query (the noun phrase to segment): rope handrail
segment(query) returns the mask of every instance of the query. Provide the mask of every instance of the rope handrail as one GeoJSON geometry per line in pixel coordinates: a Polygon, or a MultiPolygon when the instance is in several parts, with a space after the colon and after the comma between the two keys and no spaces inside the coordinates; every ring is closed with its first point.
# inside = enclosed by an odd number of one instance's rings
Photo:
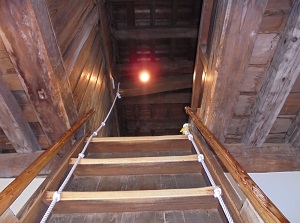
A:
{"type": "Polygon", "coordinates": [[[18,197],[32,181],[39,173],[55,156],[74,134],[91,116],[95,112],[94,109],[89,110],[84,116],[73,124],[71,128],[64,133],[55,143],[46,150],[34,161],[30,165],[13,181],[0,193],[0,204],[1,202],[0,211],[0,215],[2,215],[18,197]]]}
{"type": "Polygon", "coordinates": [[[107,115],[104,120],[95,132],[92,133],[88,139],[84,147],[80,153],[79,153],[76,161],[73,165],[71,169],[63,182],[57,191],[55,191],[53,195],[52,200],[49,206],[40,222],[41,223],[45,223],[50,215],[56,203],[60,201],[60,196],[65,187],[71,178],[73,174],[81,159],[85,157],[85,153],[88,146],[94,136],[97,136],[99,131],[105,126],[106,122],[109,117],[116,102],[117,98],[121,98],[121,96],[119,92],[119,87],[120,83],[118,83],[118,86],[116,94],[110,109],[107,115]]]}
{"type": "Polygon", "coordinates": [[[210,146],[215,152],[221,161],[237,183],[241,186],[240,187],[254,207],[257,212],[262,217],[264,221],[272,223],[274,222],[279,223],[288,223],[289,221],[274,204],[265,194],[246,172],[240,165],[233,157],[223,145],[212,133],[200,120],[194,113],[190,107],[185,107],[186,112],[190,117],[199,131],[205,139],[210,146]]]}

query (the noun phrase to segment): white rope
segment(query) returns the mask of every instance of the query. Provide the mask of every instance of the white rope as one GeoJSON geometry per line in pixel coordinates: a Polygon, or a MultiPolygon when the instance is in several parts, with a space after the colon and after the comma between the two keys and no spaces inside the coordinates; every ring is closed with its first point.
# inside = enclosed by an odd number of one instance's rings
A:
{"type": "Polygon", "coordinates": [[[209,170],[206,165],[205,161],[204,160],[204,155],[199,151],[198,147],[195,142],[193,138],[193,136],[189,130],[189,124],[187,123],[185,123],[181,131],[184,134],[188,136],[188,138],[192,143],[196,152],[198,155],[198,162],[201,163],[204,170],[210,182],[214,189],[214,197],[217,198],[229,223],[234,223],[234,222],[225,203],[224,202],[222,196],[222,189],[218,186],[216,184],[209,170]]]}
{"type": "Polygon", "coordinates": [[[117,93],[116,94],[111,107],[106,117],[97,130],[91,134],[86,143],[84,147],[81,152],[82,153],[79,153],[76,161],[73,165],[67,176],[57,191],[54,192],[51,203],[48,208],[43,217],[40,223],[45,223],[50,215],[56,203],[60,201],[60,196],[63,190],[69,181],[73,174],[75,170],[81,159],[85,157],[85,152],[90,142],[94,136],[97,136],[99,131],[105,126],[106,122],[109,117],[116,102],[117,98],[121,98],[121,96],[119,92],[119,87],[120,83],[118,83],[117,93]]]}

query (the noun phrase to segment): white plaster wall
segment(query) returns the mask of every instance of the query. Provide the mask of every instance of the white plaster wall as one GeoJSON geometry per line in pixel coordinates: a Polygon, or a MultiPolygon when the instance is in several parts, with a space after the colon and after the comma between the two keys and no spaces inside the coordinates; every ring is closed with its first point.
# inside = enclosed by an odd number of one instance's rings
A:
{"type": "MultiPolygon", "coordinates": [[[[44,180],[46,178],[35,178],[28,186],[25,190],[15,201],[10,207],[14,214],[16,215],[27,201],[34,192],[40,185],[44,180]]],[[[13,178],[0,178],[0,191],[1,191],[10,183],[15,179],[13,178]]]]}

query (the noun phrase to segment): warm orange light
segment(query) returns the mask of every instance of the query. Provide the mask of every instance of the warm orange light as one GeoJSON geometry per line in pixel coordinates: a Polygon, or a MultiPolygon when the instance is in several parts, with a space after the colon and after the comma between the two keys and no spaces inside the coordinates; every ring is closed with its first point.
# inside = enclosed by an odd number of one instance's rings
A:
{"type": "Polygon", "coordinates": [[[144,83],[149,81],[150,77],[149,73],[145,71],[141,72],[139,77],[141,82],[145,82],[144,83]]]}

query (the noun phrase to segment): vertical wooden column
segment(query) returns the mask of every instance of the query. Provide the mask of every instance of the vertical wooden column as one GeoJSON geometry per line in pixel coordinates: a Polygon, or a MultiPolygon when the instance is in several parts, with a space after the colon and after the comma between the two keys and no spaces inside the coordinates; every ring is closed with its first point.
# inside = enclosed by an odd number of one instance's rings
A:
{"type": "Polygon", "coordinates": [[[9,56],[22,80],[22,84],[43,129],[48,138],[53,142],[63,134],[77,118],[77,113],[72,96],[69,83],[65,71],[64,66],[49,16],[45,0],[26,0],[22,1],[14,0],[5,0],[0,2],[0,35],[8,52],[9,56]]]}
{"type": "Polygon", "coordinates": [[[239,92],[239,87],[243,79],[245,70],[247,68],[262,19],[267,0],[251,0],[247,1],[239,0],[219,0],[216,5],[211,38],[209,50],[208,65],[204,82],[204,89],[200,115],[204,122],[219,140],[223,141],[225,137],[229,123],[232,117],[234,108],[238,98],[239,92]]]}

